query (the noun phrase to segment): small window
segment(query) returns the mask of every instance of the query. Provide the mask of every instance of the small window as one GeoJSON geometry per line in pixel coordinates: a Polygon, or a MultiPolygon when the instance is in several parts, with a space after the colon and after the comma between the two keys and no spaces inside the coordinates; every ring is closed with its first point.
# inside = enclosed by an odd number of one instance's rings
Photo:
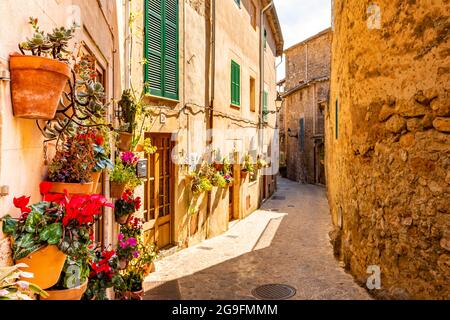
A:
{"type": "Polygon", "coordinates": [[[255,112],[256,110],[256,103],[255,99],[256,95],[255,84],[255,79],[251,77],[250,78],[250,110],[251,112],[255,112]]]}
{"type": "Polygon", "coordinates": [[[304,122],[304,118],[300,118],[299,123],[299,132],[298,136],[299,146],[299,151],[304,152],[305,146],[305,131],[304,122]]]}
{"type": "Polygon", "coordinates": [[[241,91],[240,82],[240,65],[234,61],[232,59],[231,64],[231,104],[235,106],[240,106],[240,95],[241,91]]]}
{"type": "Polygon", "coordinates": [[[256,6],[253,1],[250,4],[250,13],[251,23],[252,27],[256,30],[257,22],[257,11],[256,6]]]}

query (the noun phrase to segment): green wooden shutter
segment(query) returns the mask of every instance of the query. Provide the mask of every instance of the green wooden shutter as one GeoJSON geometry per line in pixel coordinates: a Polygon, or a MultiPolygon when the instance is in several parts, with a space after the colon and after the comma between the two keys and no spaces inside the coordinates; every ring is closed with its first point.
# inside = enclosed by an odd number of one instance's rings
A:
{"type": "Polygon", "coordinates": [[[159,0],[145,0],[145,56],[147,60],[147,63],[144,68],[144,74],[147,88],[147,92],[153,95],[162,96],[163,92],[163,36],[162,38],[163,31],[162,27],[163,13],[163,2],[159,0]]]}
{"type": "Polygon", "coordinates": [[[164,68],[164,96],[173,99],[178,99],[178,0],[165,0],[165,12],[164,16],[165,20],[164,27],[164,68]]]}
{"type": "Polygon", "coordinates": [[[266,122],[268,121],[268,92],[266,91],[264,91],[263,100],[263,121],[266,122]]]}
{"type": "Polygon", "coordinates": [[[174,99],[178,99],[178,4],[178,0],[145,0],[145,56],[147,60],[144,73],[145,79],[147,86],[147,92],[153,95],[174,99]]]}
{"type": "Polygon", "coordinates": [[[267,45],[267,31],[268,30],[264,29],[264,37],[263,41],[264,45],[264,49],[266,49],[267,45]]]}
{"type": "Polygon", "coordinates": [[[240,106],[240,96],[241,92],[240,83],[240,65],[236,63],[236,62],[232,60],[231,63],[231,104],[238,106],[240,106]]]}

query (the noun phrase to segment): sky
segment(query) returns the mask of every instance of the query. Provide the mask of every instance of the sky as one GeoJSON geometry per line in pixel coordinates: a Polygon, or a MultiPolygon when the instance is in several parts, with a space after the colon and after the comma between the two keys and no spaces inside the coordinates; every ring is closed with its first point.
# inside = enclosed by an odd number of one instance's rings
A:
{"type": "MultiPolygon", "coordinates": [[[[331,26],[331,0],[274,0],[275,5],[280,22],[285,43],[284,48],[286,49],[297,43],[302,41],[331,26]]],[[[284,78],[285,69],[284,62],[277,68],[277,79],[279,80],[284,78]]]]}

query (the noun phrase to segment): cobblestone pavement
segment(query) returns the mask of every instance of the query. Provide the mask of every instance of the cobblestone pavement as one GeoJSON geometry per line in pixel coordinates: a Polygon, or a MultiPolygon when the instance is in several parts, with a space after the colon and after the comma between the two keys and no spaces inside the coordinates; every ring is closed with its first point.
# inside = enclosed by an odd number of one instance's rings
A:
{"type": "Polygon", "coordinates": [[[352,277],[343,270],[333,256],[332,246],[329,242],[328,233],[331,227],[330,217],[324,187],[298,184],[285,179],[279,179],[278,192],[259,209],[245,219],[236,223],[225,234],[205,241],[195,246],[179,251],[156,262],[156,272],[150,274],[145,283],[146,299],[255,299],[250,292],[259,285],[275,283],[285,284],[295,287],[298,293],[290,299],[370,299],[368,293],[354,282],[352,277]]]}

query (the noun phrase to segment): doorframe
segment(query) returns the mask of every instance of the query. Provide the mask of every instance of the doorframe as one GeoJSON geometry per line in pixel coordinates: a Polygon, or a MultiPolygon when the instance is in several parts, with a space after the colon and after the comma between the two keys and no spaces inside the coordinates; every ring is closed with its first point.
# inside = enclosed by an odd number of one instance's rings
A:
{"type": "MultiPolygon", "coordinates": [[[[173,244],[174,239],[175,225],[175,204],[174,206],[175,195],[174,195],[176,179],[175,172],[175,165],[171,158],[172,152],[175,146],[175,142],[171,140],[172,133],[156,132],[144,132],[144,138],[150,138],[153,142],[155,137],[163,137],[165,136],[169,138],[169,170],[170,180],[169,191],[170,195],[169,199],[170,203],[170,226],[169,245],[173,244]]],[[[153,241],[157,243],[159,233],[158,232],[158,227],[159,209],[158,211],[155,204],[155,213],[154,211],[155,218],[144,223],[143,228],[143,232],[150,232],[153,228],[153,241]]],[[[151,164],[149,160],[148,166],[148,170],[152,170],[150,169],[151,164]]],[[[148,190],[143,190],[147,194],[148,190]]],[[[152,156],[150,154],[147,159],[148,159],[152,156]]],[[[146,210],[149,208],[145,208],[146,210]]],[[[158,203],[159,205],[159,198],[158,203]]]]}

